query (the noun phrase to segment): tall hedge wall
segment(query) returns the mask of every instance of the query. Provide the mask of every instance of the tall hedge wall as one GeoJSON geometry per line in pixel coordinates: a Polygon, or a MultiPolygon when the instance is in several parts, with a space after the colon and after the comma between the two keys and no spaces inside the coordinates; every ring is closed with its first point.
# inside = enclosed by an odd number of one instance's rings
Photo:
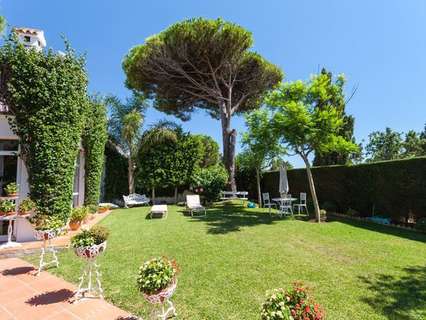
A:
{"type": "Polygon", "coordinates": [[[103,170],[105,145],[107,140],[107,118],[105,105],[99,100],[91,99],[86,117],[85,129],[83,135],[83,142],[85,153],[85,205],[96,205],[99,203],[100,193],[101,178],[103,170]]]}
{"type": "Polygon", "coordinates": [[[127,165],[127,158],[119,152],[115,146],[108,140],[105,146],[105,167],[104,172],[103,191],[103,195],[102,200],[110,202],[116,200],[122,200],[122,195],[128,195],[128,183],[127,176],[128,178],[127,165]]]}
{"type": "MultiPolygon", "coordinates": [[[[407,218],[410,213],[417,217],[426,216],[426,157],[381,162],[348,166],[335,166],[317,167],[312,169],[316,187],[321,207],[327,202],[335,206],[338,212],[345,213],[350,208],[355,210],[364,216],[370,216],[372,213],[389,216],[396,220],[407,218]]],[[[297,195],[301,192],[309,192],[305,169],[293,169],[288,171],[288,176],[291,194],[297,195]]],[[[264,173],[262,181],[262,192],[268,192],[273,196],[278,196],[279,171],[264,173]]],[[[238,185],[238,189],[248,189],[251,198],[256,198],[256,192],[252,182],[238,185]]],[[[242,176],[239,181],[245,181],[242,176]]],[[[252,181],[256,180],[253,175],[252,181]]]]}

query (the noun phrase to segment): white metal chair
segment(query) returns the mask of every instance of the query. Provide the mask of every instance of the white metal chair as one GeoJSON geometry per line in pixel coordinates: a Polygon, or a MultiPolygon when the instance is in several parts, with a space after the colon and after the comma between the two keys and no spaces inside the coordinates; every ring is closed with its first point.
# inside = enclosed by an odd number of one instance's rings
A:
{"type": "Polygon", "coordinates": [[[300,202],[293,205],[293,207],[296,211],[296,207],[299,215],[300,215],[303,210],[307,211],[306,212],[306,214],[310,214],[308,213],[307,202],[307,194],[305,193],[300,193],[300,202]]]}
{"type": "Polygon", "coordinates": [[[278,214],[282,217],[282,215],[293,215],[292,203],[290,199],[286,200],[288,199],[285,198],[281,201],[279,210],[280,209],[278,214]]]}
{"type": "Polygon", "coordinates": [[[196,212],[204,211],[204,215],[206,215],[206,211],[205,207],[201,205],[200,198],[200,196],[198,195],[187,195],[186,198],[186,205],[192,217],[195,211],[196,212]]]}
{"type": "Polygon", "coordinates": [[[263,203],[263,207],[265,207],[269,208],[269,214],[271,214],[271,209],[272,207],[276,208],[277,206],[277,204],[273,203],[270,201],[270,197],[269,193],[262,193],[263,203]]]}

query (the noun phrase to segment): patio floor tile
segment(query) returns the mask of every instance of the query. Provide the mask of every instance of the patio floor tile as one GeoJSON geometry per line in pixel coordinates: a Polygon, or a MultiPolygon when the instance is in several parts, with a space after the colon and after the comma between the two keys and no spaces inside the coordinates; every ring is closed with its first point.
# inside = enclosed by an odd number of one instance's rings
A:
{"type": "Polygon", "coordinates": [[[77,287],[69,283],[46,272],[42,272],[39,276],[35,276],[35,270],[33,266],[22,260],[15,258],[8,259],[0,259],[0,320],[42,320],[70,320],[123,319],[130,316],[128,313],[100,299],[89,299],[74,303],[70,303],[77,287]]]}

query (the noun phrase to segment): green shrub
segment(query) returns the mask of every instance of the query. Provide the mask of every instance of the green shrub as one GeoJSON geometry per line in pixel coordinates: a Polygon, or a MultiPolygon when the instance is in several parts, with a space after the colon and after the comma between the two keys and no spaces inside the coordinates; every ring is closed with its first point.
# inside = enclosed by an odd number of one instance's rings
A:
{"type": "Polygon", "coordinates": [[[95,205],[99,204],[101,179],[104,163],[104,158],[105,146],[107,139],[107,123],[106,108],[104,104],[100,99],[92,98],[89,103],[90,105],[86,119],[85,128],[83,135],[83,144],[85,152],[85,205],[95,205]]]}
{"type": "Polygon", "coordinates": [[[20,203],[19,208],[19,212],[21,213],[25,213],[30,212],[36,209],[36,206],[34,202],[30,198],[26,198],[20,203]]]}
{"type": "Polygon", "coordinates": [[[36,230],[57,230],[63,227],[64,226],[64,222],[60,216],[51,216],[43,214],[38,214],[30,220],[34,225],[36,230]]]}
{"type": "Polygon", "coordinates": [[[3,213],[10,213],[15,211],[15,205],[13,201],[9,200],[1,200],[0,203],[0,212],[3,213]]]}
{"type": "Polygon", "coordinates": [[[109,236],[109,231],[106,227],[99,225],[95,225],[90,230],[95,242],[95,244],[100,244],[107,240],[109,236]]]}
{"type": "Polygon", "coordinates": [[[422,218],[421,218],[416,221],[415,228],[420,231],[426,232],[426,217],[422,218]]]}
{"type": "Polygon", "coordinates": [[[28,170],[30,191],[31,198],[36,202],[37,206],[44,214],[61,216],[65,222],[70,214],[70,202],[72,198],[76,158],[79,152],[80,142],[88,107],[87,98],[87,78],[84,57],[76,55],[66,42],[65,54],[61,54],[52,50],[40,51],[28,50],[17,41],[16,37],[10,37],[0,49],[0,71],[2,75],[0,86],[1,94],[14,117],[9,117],[9,122],[13,131],[20,139],[20,152],[28,170]]]}
{"type": "Polygon", "coordinates": [[[281,288],[273,290],[267,294],[266,300],[263,304],[261,310],[261,319],[264,320],[322,320],[325,316],[321,306],[316,303],[309,297],[308,292],[304,287],[299,284],[295,284],[292,288],[285,290],[281,288]]]}
{"type": "Polygon", "coordinates": [[[73,208],[70,217],[70,222],[81,222],[87,217],[89,212],[88,207],[82,206],[83,207],[73,208]]]}
{"type": "Polygon", "coordinates": [[[71,244],[73,248],[91,246],[100,244],[107,240],[109,233],[108,229],[104,227],[99,226],[95,226],[89,230],[84,230],[80,233],[76,235],[71,238],[71,244]]]}
{"type": "Polygon", "coordinates": [[[141,266],[138,273],[137,282],[139,290],[144,293],[149,295],[157,293],[171,285],[174,280],[177,273],[177,268],[175,262],[168,259],[164,257],[158,257],[147,261],[141,266]]]}
{"type": "Polygon", "coordinates": [[[220,192],[225,189],[228,178],[228,175],[225,169],[222,165],[217,165],[206,168],[201,168],[197,173],[194,180],[196,185],[203,188],[202,194],[206,199],[208,201],[213,201],[218,200],[220,196],[220,192]]]}
{"type": "Polygon", "coordinates": [[[9,195],[18,193],[18,185],[14,182],[12,182],[8,184],[5,188],[5,192],[9,195]]]}

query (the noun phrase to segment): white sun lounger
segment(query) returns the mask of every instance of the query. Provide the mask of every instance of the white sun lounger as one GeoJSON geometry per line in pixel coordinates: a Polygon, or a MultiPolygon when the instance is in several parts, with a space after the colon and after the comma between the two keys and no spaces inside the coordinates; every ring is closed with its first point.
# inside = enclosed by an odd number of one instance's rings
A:
{"type": "Polygon", "coordinates": [[[167,205],[154,205],[151,207],[150,214],[150,218],[152,218],[157,215],[161,215],[161,217],[163,217],[167,218],[168,210],[167,205]]]}

